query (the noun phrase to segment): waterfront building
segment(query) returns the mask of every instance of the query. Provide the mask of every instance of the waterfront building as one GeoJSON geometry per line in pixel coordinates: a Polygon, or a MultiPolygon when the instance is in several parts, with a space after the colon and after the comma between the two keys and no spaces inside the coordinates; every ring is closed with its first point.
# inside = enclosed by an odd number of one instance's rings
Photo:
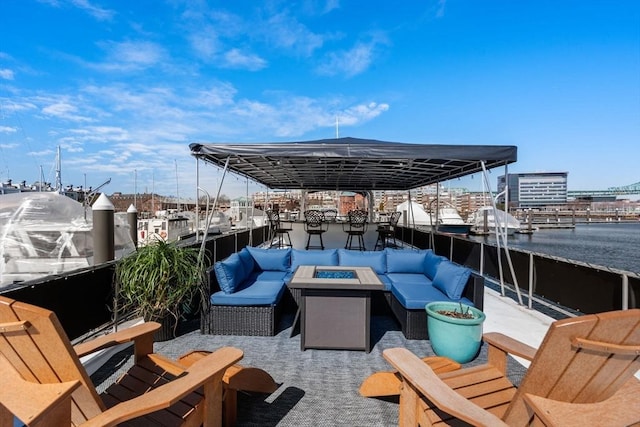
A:
{"type": "MultiPolygon", "coordinates": [[[[546,172],[542,173],[523,173],[502,175],[498,177],[498,193],[503,192],[507,186],[508,192],[509,208],[539,208],[547,206],[556,206],[566,204],[568,199],[567,186],[568,172],[546,172]]],[[[504,204],[504,195],[498,201],[504,204]]]]}

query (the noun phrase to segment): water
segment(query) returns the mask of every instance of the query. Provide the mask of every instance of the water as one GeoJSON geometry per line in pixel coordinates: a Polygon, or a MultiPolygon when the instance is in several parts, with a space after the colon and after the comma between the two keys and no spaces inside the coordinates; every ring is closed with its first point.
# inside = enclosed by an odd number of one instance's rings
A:
{"type": "MultiPolygon", "coordinates": [[[[509,247],[571,259],[601,266],[615,268],[640,274],[640,222],[635,223],[605,223],[577,224],[574,229],[539,229],[531,235],[517,234],[508,238],[509,247]]],[[[490,236],[470,236],[471,240],[495,243],[495,238],[490,236]]]]}

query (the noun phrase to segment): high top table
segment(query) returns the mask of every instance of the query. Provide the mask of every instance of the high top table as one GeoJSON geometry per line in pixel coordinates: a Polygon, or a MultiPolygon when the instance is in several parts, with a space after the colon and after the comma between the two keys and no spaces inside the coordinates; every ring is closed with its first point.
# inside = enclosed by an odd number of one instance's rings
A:
{"type": "Polygon", "coordinates": [[[369,267],[329,266],[299,266],[294,274],[288,286],[292,291],[300,290],[299,308],[296,318],[301,317],[301,351],[308,348],[323,349],[362,350],[369,352],[371,348],[370,331],[371,299],[371,291],[383,289],[383,285],[375,272],[369,267]]]}

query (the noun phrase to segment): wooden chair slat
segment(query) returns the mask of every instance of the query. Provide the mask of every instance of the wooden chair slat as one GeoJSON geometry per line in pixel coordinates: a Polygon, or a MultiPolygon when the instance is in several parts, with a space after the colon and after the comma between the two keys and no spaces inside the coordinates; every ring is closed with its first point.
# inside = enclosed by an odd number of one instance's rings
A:
{"type": "Polygon", "coordinates": [[[491,425],[498,425],[502,419],[507,425],[527,425],[536,426],[561,420],[560,425],[580,425],[589,419],[601,421],[597,414],[603,414],[602,420],[609,419],[623,420],[627,424],[640,424],[640,385],[634,376],[640,368],[640,355],[635,351],[640,344],[640,308],[584,316],[553,322],[536,354],[520,344],[514,347],[516,353],[523,352],[534,357],[518,389],[511,385],[503,371],[505,367],[504,354],[511,352],[509,344],[515,342],[494,332],[488,340],[490,358],[487,364],[436,375],[426,367],[418,363],[419,359],[404,349],[388,349],[382,353],[401,374],[404,387],[401,394],[400,421],[413,425],[417,419],[424,425],[463,425],[460,420],[482,424],[487,414],[497,415],[501,420],[490,420],[491,425]],[[452,395],[453,390],[467,400],[461,401],[452,395]],[[624,411],[612,418],[607,411],[624,411]],[[566,421],[571,414],[581,422],[566,421]],[[591,418],[583,416],[576,411],[588,412],[591,418]],[[628,392],[621,396],[622,388],[628,392]],[[485,412],[478,412],[478,408],[483,408],[485,412]]]}
{"type": "MultiPolygon", "coordinates": [[[[0,355],[20,377],[37,386],[75,382],[80,385],[73,392],[65,410],[56,402],[51,402],[51,414],[56,417],[71,413],[71,425],[85,424],[90,425],[180,425],[186,427],[201,425],[205,419],[205,407],[212,409],[206,416],[209,420],[221,422],[222,392],[222,378],[224,371],[242,358],[242,351],[229,347],[223,348],[210,355],[207,359],[188,368],[166,358],[146,351],[151,351],[153,346],[150,338],[158,325],[143,325],[106,337],[99,338],[96,343],[73,347],[54,313],[41,308],[0,296],[0,355]],[[77,352],[85,354],[92,350],[138,339],[139,345],[134,344],[136,361],[141,361],[140,365],[135,365],[113,385],[109,388],[103,399],[99,396],[80,360],[77,352]],[[207,387],[214,392],[205,398],[203,390],[207,387]]],[[[4,419],[7,412],[3,410],[0,415],[4,419]]]]}

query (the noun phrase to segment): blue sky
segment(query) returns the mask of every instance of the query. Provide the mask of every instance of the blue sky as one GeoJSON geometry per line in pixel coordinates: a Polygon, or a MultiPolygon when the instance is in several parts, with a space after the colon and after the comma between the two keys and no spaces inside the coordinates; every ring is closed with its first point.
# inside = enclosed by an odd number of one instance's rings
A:
{"type": "MultiPolygon", "coordinates": [[[[111,178],[104,192],[152,191],[166,195],[195,196],[195,163],[188,150],[189,142],[244,142],[304,140],[335,137],[337,116],[340,135],[403,142],[451,144],[501,144],[518,146],[518,162],[509,166],[509,172],[568,171],[570,190],[601,189],[640,182],[640,1],[575,1],[551,0],[358,2],[341,0],[257,1],[138,0],[134,1],[80,0],[0,0],[0,180],[35,182],[43,169],[46,181],[55,181],[55,147],[62,147],[62,184],[96,186],[111,178]]],[[[220,171],[210,166],[201,166],[201,185],[213,194],[220,171]]],[[[243,195],[247,187],[243,180],[231,176],[222,191],[229,196],[243,195]]],[[[481,179],[465,179],[447,184],[481,191],[481,179]]],[[[249,191],[264,189],[250,184],[249,191]]]]}

